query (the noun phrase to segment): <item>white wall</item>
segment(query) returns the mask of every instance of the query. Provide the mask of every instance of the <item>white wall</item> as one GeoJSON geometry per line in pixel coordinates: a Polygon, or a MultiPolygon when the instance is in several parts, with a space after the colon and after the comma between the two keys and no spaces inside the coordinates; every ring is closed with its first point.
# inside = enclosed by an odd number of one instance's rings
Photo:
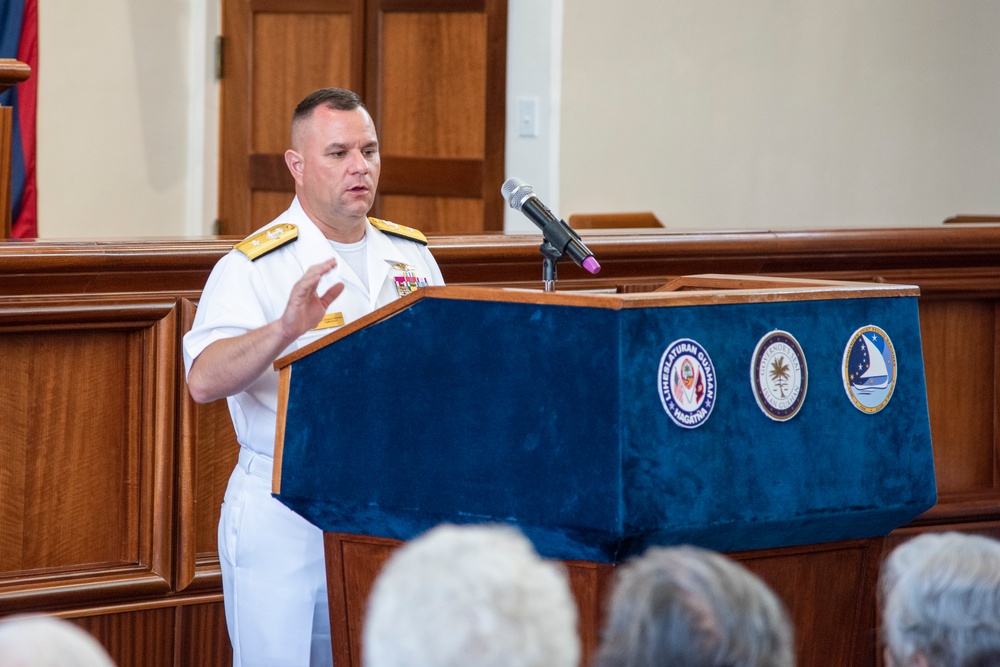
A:
{"type": "Polygon", "coordinates": [[[131,0],[103,0],[98,4],[73,0],[39,0],[39,38],[37,179],[39,191],[39,236],[45,238],[79,238],[199,235],[206,233],[215,217],[217,169],[217,86],[212,79],[210,44],[218,32],[218,0],[159,0],[150,3],[131,0]]]}
{"type": "Polygon", "coordinates": [[[653,210],[670,229],[817,228],[933,225],[954,214],[1000,214],[1000,3],[993,0],[775,0],[630,0],[611,11],[603,0],[573,0],[565,10],[560,167],[562,213],[653,210]]]}
{"type": "MultiPolygon", "coordinates": [[[[516,177],[532,186],[539,198],[555,212],[559,212],[559,155],[563,0],[508,0],[508,63],[505,178],[516,177]],[[520,137],[518,106],[520,100],[536,100],[538,111],[537,137],[520,137]]],[[[506,206],[504,225],[508,233],[536,233],[538,229],[521,213],[506,206]]],[[[497,185],[498,196],[502,184],[497,185]]]]}
{"type": "MultiPolygon", "coordinates": [[[[624,0],[612,7],[600,0],[509,0],[506,176],[526,180],[556,213],[652,210],[674,229],[819,228],[937,224],[950,214],[1000,214],[1000,8],[996,0],[624,0]],[[518,137],[517,103],[522,97],[539,99],[539,137],[518,137]]],[[[102,0],[98,3],[40,0],[39,144],[38,149],[39,227],[42,238],[202,235],[210,231],[217,201],[218,87],[212,77],[212,42],[219,29],[219,0],[102,0]]],[[[531,222],[508,208],[504,224],[509,232],[535,232],[531,222]]]]}

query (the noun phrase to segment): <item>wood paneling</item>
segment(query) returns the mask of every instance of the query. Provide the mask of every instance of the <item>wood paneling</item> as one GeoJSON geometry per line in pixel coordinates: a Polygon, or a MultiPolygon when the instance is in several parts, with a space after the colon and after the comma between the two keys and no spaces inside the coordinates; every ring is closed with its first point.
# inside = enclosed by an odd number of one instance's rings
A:
{"type": "Polygon", "coordinates": [[[108,651],[119,667],[216,667],[231,664],[233,655],[226,636],[224,609],[219,595],[185,598],[178,604],[162,601],[80,609],[54,614],[72,622],[93,635],[108,651]]]}
{"type": "MultiPolygon", "coordinates": [[[[436,230],[458,233],[474,233],[483,214],[483,205],[480,199],[422,197],[416,196],[393,196],[385,195],[382,199],[382,215],[389,220],[400,220],[419,221],[436,230]]],[[[424,228],[419,229],[426,232],[424,228]]]]}
{"type": "Polygon", "coordinates": [[[925,371],[929,408],[936,418],[932,422],[932,441],[936,444],[935,469],[939,494],[944,495],[996,491],[996,457],[994,447],[983,445],[994,442],[995,411],[983,407],[996,405],[995,388],[996,377],[995,360],[998,342],[996,334],[996,300],[940,300],[926,299],[920,304],[921,335],[925,358],[925,371]],[[971,400],[956,400],[958,396],[975,397],[971,400]]]}
{"type": "Polygon", "coordinates": [[[613,586],[614,566],[581,561],[569,561],[564,563],[572,592],[577,604],[579,615],[579,629],[581,644],[581,664],[587,665],[597,650],[606,613],[606,604],[613,586]]]}
{"type": "Polygon", "coordinates": [[[333,85],[358,91],[377,122],[385,175],[371,214],[389,218],[388,210],[399,212],[398,222],[434,232],[502,230],[503,204],[497,190],[503,178],[505,107],[506,1],[460,2],[445,0],[390,2],[375,0],[228,0],[223,7],[227,70],[223,83],[220,165],[220,233],[243,235],[271,220],[288,206],[295,188],[282,156],[288,145],[290,118],[295,105],[312,90],[333,85]],[[415,195],[432,200],[419,206],[383,207],[382,195],[415,195]],[[475,198],[479,206],[451,205],[450,198],[475,198]]]}
{"type": "Polygon", "coordinates": [[[174,652],[176,612],[172,607],[165,608],[102,614],[70,619],[96,637],[104,646],[118,667],[171,667],[175,665],[174,652]]]}
{"type": "MultiPolygon", "coordinates": [[[[237,452],[224,401],[198,407],[189,400],[184,383],[179,339],[192,321],[198,296],[215,261],[232,246],[233,239],[0,243],[0,408],[8,421],[0,435],[0,612],[47,610],[72,618],[94,632],[124,665],[226,664],[229,659],[215,541],[219,504],[237,452]]],[[[652,289],[683,274],[730,273],[881,281],[919,286],[921,325],[940,503],[913,523],[883,539],[734,555],[767,580],[789,604],[797,624],[800,665],[874,665],[874,579],[881,555],[915,532],[951,528],[1000,536],[1000,493],[997,482],[997,302],[1000,298],[1000,227],[951,225],[937,228],[859,231],[694,234],[602,232],[583,235],[605,269],[594,278],[570,265],[561,269],[558,290],[652,289]]],[[[449,283],[540,287],[539,235],[431,237],[431,247],[449,283]]],[[[568,569],[581,612],[585,652],[594,648],[612,569],[577,563],[568,569]]],[[[339,561],[359,569],[332,581],[358,609],[391,547],[367,538],[345,547],[339,561]]],[[[356,611],[337,651],[359,638],[361,615],[356,611]]],[[[412,195],[398,195],[401,207],[428,205],[412,195]]]]}
{"type": "Polygon", "coordinates": [[[142,340],[133,332],[89,331],[0,335],[0,355],[6,362],[0,366],[0,413],[8,416],[4,429],[0,430],[0,505],[4,506],[0,576],[25,575],[77,567],[81,564],[127,565],[138,564],[139,448],[131,418],[134,411],[129,401],[139,396],[135,348],[142,340]],[[102,447],[91,446],[98,437],[105,441],[102,447]],[[119,380],[113,384],[106,381],[111,376],[119,380]]]}
{"type": "Polygon", "coordinates": [[[366,44],[366,95],[381,137],[383,161],[388,177],[382,181],[373,214],[433,233],[469,233],[502,230],[504,202],[498,191],[504,174],[506,47],[506,1],[494,0],[472,2],[457,0],[369,0],[366,44]],[[452,197],[479,199],[479,207],[449,205],[452,197]],[[399,200],[398,195],[416,195],[425,201],[399,200]]]}
{"type": "Polygon", "coordinates": [[[53,298],[47,307],[22,313],[15,326],[0,326],[0,353],[6,362],[0,366],[0,407],[12,420],[0,433],[0,502],[5,509],[0,517],[0,598],[11,600],[10,608],[116,597],[124,590],[163,592],[170,588],[173,520],[172,504],[176,329],[171,300],[160,302],[154,322],[136,322],[132,316],[153,314],[142,308],[132,310],[103,303],[95,304],[92,317],[68,307],[66,298],[53,298]],[[95,590],[82,591],[84,582],[95,590]]]}
{"type": "Polygon", "coordinates": [[[253,44],[251,78],[252,116],[252,152],[282,155],[289,146],[290,121],[295,107],[307,94],[319,88],[333,86],[349,88],[353,83],[350,60],[343,55],[349,52],[354,36],[354,27],[351,13],[254,12],[253,17],[253,44]]]}
{"type": "MultiPolygon", "coordinates": [[[[796,651],[800,667],[828,667],[832,665],[850,665],[854,667],[875,667],[875,583],[882,552],[882,542],[880,538],[831,544],[736,553],[730,555],[766,581],[786,605],[796,630],[796,651]]],[[[400,543],[396,541],[346,534],[327,534],[328,575],[335,581],[330,590],[331,597],[339,601],[341,614],[333,613],[335,643],[341,650],[335,656],[335,663],[360,667],[365,603],[379,571],[400,543]]],[[[606,601],[613,585],[614,566],[576,561],[563,563],[579,612],[582,664],[587,665],[597,649],[604,620],[606,601]]]]}
{"type": "Polygon", "coordinates": [[[12,168],[13,108],[0,106],[0,238],[10,238],[12,234],[12,168]]]}
{"type": "Polygon", "coordinates": [[[422,12],[418,13],[387,13],[383,19],[382,34],[380,105],[381,149],[388,156],[482,159],[485,149],[485,129],[484,116],[486,91],[487,17],[483,13],[422,12]]]}
{"type": "Polygon", "coordinates": [[[283,211],[291,200],[292,179],[261,184],[250,172],[251,160],[279,160],[288,146],[291,115],[297,103],[308,93],[318,88],[332,86],[350,88],[363,94],[363,0],[227,0],[223,5],[223,30],[226,41],[226,71],[221,91],[220,172],[220,233],[243,236],[272,219],[274,210],[283,211]],[[275,193],[268,193],[258,202],[258,187],[273,188],[277,184],[287,189],[281,193],[282,207],[274,206],[275,193]]]}
{"type": "MultiPolygon", "coordinates": [[[[383,565],[400,545],[400,541],[347,534],[326,534],[325,539],[330,594],[340,612],[332,612],[332,634],[336,650],[334,656],[335,664],[361,667],[361,637],[366,600],[383,565]]],[[[571,561],[563,563],[579,612],[579,626],[581,637],[582,664],[588,664],[598,645],[600,629],[604,614],[604,604],[611,584],[614,568],[608,565],[579,561],[571,561]]]]}
{"type": "Polygon", "coordinates": [[[223,603],[219,601],[205,604],[187,604],[179,608],[180,622],[183,631],[179,633],[178,659],[175,664],[184,667],[218,667],[232,664],[232,650],[229,644],[223,603]]]}
{"type": "MultiPolygon", "coordinates": [[[[10,238],[12,230],[12,156],[13,134],[13,109],[9,107],[0,107],[0,239],[10,238]]],[[[0,94],[29,78],[31,72],[27,64],[10,58],[0,58],[0,94]]]]}
{"type": "MultiPolygon", "coordinates": [[[[203,590],[217,590],[221,584],[217,546],[217,532],[222,500],[229,477],[236,464],[239,449],[226,400],[219,400],[203,405],[195,404],[181,387],[178,412],[181,428],[179,436],[178,472],[177,589],[190,591],[203,590]]],[[[180,304],[182,334],[190,329],[195,315],[195,303],[183,299],[180,304]]]]}
{"type": "Polygon", "coordinates": [[[398,544],[389,540],[350,538],[341,542],[344,579],[344,592],[347,605],[347,628],[351,649],[352,663],[360,667],[361,663],[361,634],[367,597],[380,570],[398,544]]]}
{"type": "Polygon", "coordinates": [[[797,663],[800,667],[821,667],[829,665],[874,666],[875,579],[882,552],[882,539],[873,539],[814,546],[732,554],[734,558],[761,577],[785,603],[795,627],[797,663]]]}
{"type": "Polygon", "coordinates": [[[290,193],[284,192],[276,192],[259,190],[252,193],[252,217],[254,228],[262,226],[279,215],[288,208],[291,201],[290,193]]]}

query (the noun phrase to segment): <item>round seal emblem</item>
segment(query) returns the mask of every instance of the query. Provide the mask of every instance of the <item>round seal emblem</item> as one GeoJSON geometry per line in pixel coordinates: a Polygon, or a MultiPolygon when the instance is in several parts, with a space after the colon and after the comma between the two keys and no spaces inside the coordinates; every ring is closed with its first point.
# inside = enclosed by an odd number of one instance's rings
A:
{"type": "Polygon", "coordinates": [[[842,364],[842,374],[845,389],[849,398],[858,409],[866,413],[875,413],[884,408],[892,396],[896,380],[896,356],[891,340],[880,327],[869,325],[854,331],[845,348],[842,364]]]}
{"type": "Polygon", "coordinates": [[[716,391],[716,377],[714,367],[709,356],[702,346],[693,340],[684,338],[674,341],[666,349],[661,357],[658,374],[658,387],[662,404],[669,417],[679,426],[686,428],[695,428],[701,425],[708,419],[714,406],[716,391]]]}
{"type": "Polygon", "coordinates": [[[757,404],[766,415],[775,421],[786,421],[795,416],[803,404],[807,388],[807,368],[805,358],[801,348],[796,339],[788,332],[775,330],[762,337],[756,345],[750,370],[750,378],[757,404]]]}

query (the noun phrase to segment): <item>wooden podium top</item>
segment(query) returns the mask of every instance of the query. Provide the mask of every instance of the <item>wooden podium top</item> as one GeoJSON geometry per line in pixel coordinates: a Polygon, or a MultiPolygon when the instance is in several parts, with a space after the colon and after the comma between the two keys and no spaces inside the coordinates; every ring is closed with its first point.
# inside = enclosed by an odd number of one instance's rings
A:
{"type": "Polygon", "coordinates": [[[877,283],[759,276],[714,274],[680,276],[655,291],[619,294],[608,292],[545,292],[541,290],[460,286],[429,287],[421,289],[345,326],[305,347],[276,360],[274,367],[279,370],[312,353],[374,323],[389,317],[425,298],[452,299],[491,302],[530,303],[554,306],[570,306],[611,309],[674,307],[699,305],[870,298],[880,297],[919,296],[919,289],[914,286],[877,283]]]}

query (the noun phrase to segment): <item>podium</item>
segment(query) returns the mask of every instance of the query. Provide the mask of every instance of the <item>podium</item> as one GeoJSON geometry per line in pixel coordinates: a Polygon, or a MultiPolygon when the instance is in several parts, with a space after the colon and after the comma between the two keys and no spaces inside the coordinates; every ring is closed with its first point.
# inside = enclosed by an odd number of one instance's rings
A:
{"type": "MultiPolygon", "coordinates": [[[[274,492],[278,499],[328,533],[407,540],[440,523],[503,522],[519,526],[544,557],[613,566],[653,545],[692,543],[724,552],[778,548],[881,537],[934,505],[936,494],[917,305],[918,289],[905,286],[706,274],[678,279],[655,292],[630,294],[568,293],[465,287],[426,287],[278,361],[280,389],[274,492]]],[[[345,610],[343,578],[331,587],[331,610],[345,610]]],[[[340,567],[343,555],[327,553],[340,567]]]]}

